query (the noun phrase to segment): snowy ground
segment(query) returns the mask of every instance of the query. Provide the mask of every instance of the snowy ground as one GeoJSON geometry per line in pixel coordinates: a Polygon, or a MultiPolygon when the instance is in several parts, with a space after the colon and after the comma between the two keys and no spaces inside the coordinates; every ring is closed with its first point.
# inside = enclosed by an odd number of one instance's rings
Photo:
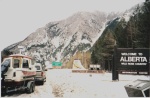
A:
{"type": "Polygon", "coordinates": [[[71,70],[67,69],[53,69],[47,71],[47,80],[43,86],[41,85],[36,85],[35,92],[31,94],[22,93],[18,93],[10,95],[4,96],[7,97],[25,97],[44,98],[42,97],[49,98],[61,97],[66,98],[120,98],[124,97],[126,98],[128,97],[126,92],[124,88],[125,85],[137,79],[150,80],[150,76],[129,75],[119,75],[119,81],[113,82],[112,81],[112,77],[111,73],[107,73],[101,74],[95,73],[89,74],[91,73],[72,73],[71,70]]]}

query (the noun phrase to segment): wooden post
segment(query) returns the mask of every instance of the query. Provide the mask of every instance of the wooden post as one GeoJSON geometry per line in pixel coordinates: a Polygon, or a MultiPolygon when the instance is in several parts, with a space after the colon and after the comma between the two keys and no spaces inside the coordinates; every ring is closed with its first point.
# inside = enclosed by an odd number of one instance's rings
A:
{"type": "Polygon", "coordinates": [[[117,47],[115,45],[114,50],[113,60],[112,71],[112,80],[119,80],[118,70],[116,62],[116,60],[117,54],[116,56],[117,51],[117,47]]]}

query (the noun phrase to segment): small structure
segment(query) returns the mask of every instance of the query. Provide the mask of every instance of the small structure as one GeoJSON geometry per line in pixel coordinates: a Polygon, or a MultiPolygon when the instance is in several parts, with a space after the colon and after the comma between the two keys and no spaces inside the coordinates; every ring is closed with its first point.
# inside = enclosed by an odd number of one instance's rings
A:
{"type": "Polygon", "coordinates": [[[73,65],[73,69],[85,69],[81,63],[80,60],[74,60],[73,65]]]}
{"type": "Polygon", "coordinates": [[[100,70],[101,68],[101,66],[99,65],[90,65],[90,68],[88,69],[93,70],[100,70]]]}

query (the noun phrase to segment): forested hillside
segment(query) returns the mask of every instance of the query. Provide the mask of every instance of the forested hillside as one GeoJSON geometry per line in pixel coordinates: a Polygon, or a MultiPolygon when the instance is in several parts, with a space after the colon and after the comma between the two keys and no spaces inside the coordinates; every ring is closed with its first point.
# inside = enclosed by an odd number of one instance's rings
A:
{"type": "Polygon", "coordinates": [[[94,45],[94,47],[90,50],[92,51],[92,55],[91,57],[92,63],[97,64],[97,63],[107,65],[104,63],[112,63],[109,61],[113,58],[112,57],[114,50],[114,46],[118,47],[119,48],[149,48],[150,44],[150,3],[148,0],[147,2],[140,4],[137,5],[126,11],[123,15],[123,16],[115,18],[113,21],[108,22],[108,26],[107,27],[104,31],[102,35],[97,41],[94,45]]]}

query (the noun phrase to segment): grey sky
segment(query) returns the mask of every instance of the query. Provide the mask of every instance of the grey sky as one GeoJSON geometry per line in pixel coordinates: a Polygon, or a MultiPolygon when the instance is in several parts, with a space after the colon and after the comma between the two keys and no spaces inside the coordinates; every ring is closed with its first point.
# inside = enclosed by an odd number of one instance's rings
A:
{"type": "Polygon", "coordinates": [[[48,23],[52,21],[57,21],[63,19],[64,19],[79,11],[93,11],[98,10],[107,12],[116,11],[123,11],[130,8],[136,4],[146,0],[0,0],[0,37],[1,41],[0,42],[0,50],[1,50],[9,45],[22,40],[26,38],[26,37],[37,29],[44,26],[48,23]]]}

